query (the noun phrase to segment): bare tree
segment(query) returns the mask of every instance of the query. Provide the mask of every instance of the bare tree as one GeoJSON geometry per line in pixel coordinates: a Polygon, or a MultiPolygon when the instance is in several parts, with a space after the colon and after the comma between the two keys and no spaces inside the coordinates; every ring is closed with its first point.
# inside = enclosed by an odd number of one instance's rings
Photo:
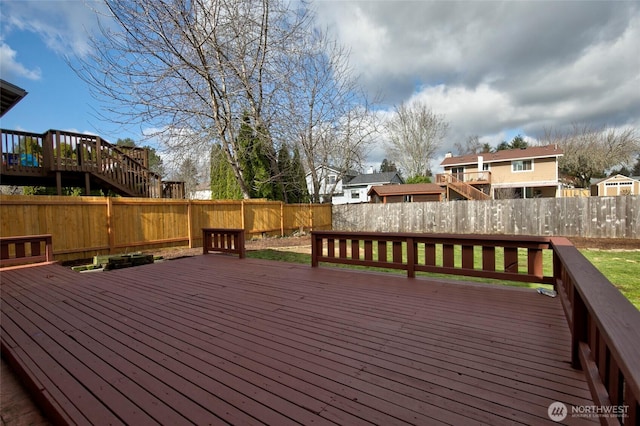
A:
{"type": "Polygon", "coordinates": [[[266,139],[271,139],[270,129],[281,108],[285,73],[282,67],[287,61],[282,60],[299,38],[304,38],[309,30],[309,18],[304,7],[277,0],[135,0],[129,1],[105,0],[109,15],[101,27],[101,36],[92,39],[94,55],[81,62],[79,73],[90,85],[98,98],[110,101],[106,110],[119,114],[123,124],[137,123],[157,127],[170,149],[209,153],[213,141],[220,143],[245,198],[249,197],[250,192],[241,167],[241,150],[236,141],[242,115],[248,114],[254,129],[266,139]]]}
{"type": "Polygon", "coordinates": [[[547,144],[557,144],[564,150],[564,155],[560,160],[559,164],[561,171],[574,180],[577,187],[588,188],[593,177],[604,176],[606,171],[614,167],[624,165],[629,166],[633,164],[633,160],[640,152],[640,137],[634,128],[616,129],[603,127],[598,128],[585,124],[579,125],[575,123],[569,132],[557,132],[547,131],[544,137],[547,144]]]}
{"type": "Polygon", "coordinates": [[[334,192],[338,183],[349,169],[360,169],[372,137],[377,132],[377,121],[375,115],[371,112],[367,98],[358,85],[357,79],[348,62],[349,52],[328,37],[326,32],[316,29],[308,38],[299,40],[299,48],[291,59],[290,74],[287,79],[291,86],[287,91],[289,104],[288,114],[289,118],[286,128],[289,136],[282,139],[293,141],[299,148],[305,167],[309,173],[312,186],[310,195],[313,202],[321,202],[321,188],[329,196],[334,192]],[[337,179],[330,186],[323,185],[328,166],[338,171],[337,179]]]}
{"type": "Polygon", "coordinates": [[[404,103],[395,108],[395,113],[387,124],[389,139],[386,145],[387,153],[390,159],[394,160],[409,178],[416,176],[428,176],[430,172],[430,163],[447,132],[449,125],[442,116],[436,114],[423,102],[404,103]]]}
{"type": "Polygon", "coordinates": [[[472,135],[467,138],[464,143],[458,142],[455,143],[454,146],[456,148],[458,155],[477,154],[483,153],[491,151],[491,147],[489,144],[480,142],[479,135],[472,135]]]}

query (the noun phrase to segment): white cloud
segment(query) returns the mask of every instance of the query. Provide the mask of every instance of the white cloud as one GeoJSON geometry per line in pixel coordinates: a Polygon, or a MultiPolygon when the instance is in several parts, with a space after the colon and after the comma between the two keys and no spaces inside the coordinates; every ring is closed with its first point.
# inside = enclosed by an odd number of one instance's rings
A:
{"type": "Polygon", "coordinates": [[[12,79],[17,77],[21,77],[33,80],[39,80],[41,77],[41,71],[39,68],[29,69],[22,64],[17,60],[17,52],[8,45],[2,41],[0,41],[0,73],[4,79],[12,79]]]}
{"type": "Polygon", "coordinates": [[[640,56],[637,49],[640,36],[640,4],[632,2],[505,2],[319,1],[318,13],[322,25],[326,25],[352,52],[351,61],[371,94],[381,93],[390,112],[390,105],[413,99],[424,100],[437,114],[443,114],[450,125],[450,131],[439,153],[443,155],[457,143],[474,134],[494,146],[503,140],[510,140],[516,132],[533,141],[546,130],[563,128],[577,122],[585,122],[598,126],[640,126],[640,56]]]}
{"type": "Polygon", "coordinates": [[[3,2],[3,15],[2,20],[4,32],[16,30],[32,32],[39,35],[47,47],[61,56],[66,56],[72,54],[83,57],[90,53],[91,49],[87,36],[89,31],[96,26],[96,8],[103,7],[97,2],[91,2],[67,0],[65,1],[11,1],[3,2]]]}

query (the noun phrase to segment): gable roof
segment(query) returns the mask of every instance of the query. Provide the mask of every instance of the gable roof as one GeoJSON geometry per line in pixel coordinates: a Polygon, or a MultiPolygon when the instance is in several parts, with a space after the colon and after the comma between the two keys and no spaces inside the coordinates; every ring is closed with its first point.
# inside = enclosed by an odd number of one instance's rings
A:
{"type": "Polygon", "coordinates": [[[416,184],[385,185],[374,186],[369,190],[368,195],[375,193],[379,196],[408,195],[435,194],[445,192],[444,188],[437,184],[431,183],[420,183],[416,184]]]}
{"type": "Polygon", "coordinates": [[[449,166],[462,165],[477,164],[479,155],[483,157],[483,162],[486,163],[507,161],[521,159],[532,159],[539,158],[558,157],[563,155],[563,150],[556,145],[549,145],[545,146],[531,147],[523,149],[502,150],[495,152],[475,154],[446,158],[441,162],[440,166],[449,166]]]}
{"type": "Polygon", "coordinates": [[[386,184],[396,181],[394,182],[402,183],[403,181],[397,172],[384,172],[380,173],[376,173],[362,174],[356,176],[348,182],[348,186],[357,185],[382,184],[386,184]]]}

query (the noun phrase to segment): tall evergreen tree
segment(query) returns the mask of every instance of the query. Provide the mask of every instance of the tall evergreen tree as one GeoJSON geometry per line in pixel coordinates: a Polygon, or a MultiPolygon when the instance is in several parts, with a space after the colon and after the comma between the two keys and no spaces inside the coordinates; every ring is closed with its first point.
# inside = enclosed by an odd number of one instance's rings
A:
{"type": "Polygon", "coordinates": [[[226,160],[224,152],[221,146],[216,144],[212,147],[211,158],[211,183],[212,199],[242,199],[242,192],[236,179],[235,178],[233,171],[228,161],[226,160]]]}
{"type": "Polygon", "coordinates": [[[291,199],[292,192],[294,188],[293,181],[292,159],[291,158],[288,147],[283,145],[278,152],[278,168],[280,172],[278,183],[281,188],[282,200],[286,203],[294,202],[291,199]]]}
{"type": "Polygon", "coordinates": [[[290,197],[291,203],[306,203],[310,200],[306,179],[306,174],[302,162],[300,152],[297,146],[293,149],[293,156],[291,164],[291,175],[292,189],[290,197]]]}

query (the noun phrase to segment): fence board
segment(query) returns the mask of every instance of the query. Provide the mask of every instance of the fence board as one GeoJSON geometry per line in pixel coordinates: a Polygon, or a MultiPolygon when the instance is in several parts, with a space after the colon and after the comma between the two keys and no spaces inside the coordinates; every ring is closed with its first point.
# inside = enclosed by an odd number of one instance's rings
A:
{"type": "Polygon", "coordinates": [[[315,205],[311,204],[287,205],[282,203],[251,200],[233,201],[207,201],[130,198],[33,196],[2,196],[0,198],[0,236],[52,234],[55,260],[62,261],[91,257],[98,254],[117,253],[160,247],[183,246],[202,247],[202,228],[244,228],[248,238],[263,235],[285,235],[297,230],[331,230],[331,205],[315,205]]]}
{"type": "Polygon", "coordinates": [[[344,231],[373,232],[411,232],[467,234],[494,234],[580,237],[591,238],[617,238],[640,239],[640,196],[621,196],[617,197],[583,197],[441,202],[333,205],[333,229],[344,231]]]}

